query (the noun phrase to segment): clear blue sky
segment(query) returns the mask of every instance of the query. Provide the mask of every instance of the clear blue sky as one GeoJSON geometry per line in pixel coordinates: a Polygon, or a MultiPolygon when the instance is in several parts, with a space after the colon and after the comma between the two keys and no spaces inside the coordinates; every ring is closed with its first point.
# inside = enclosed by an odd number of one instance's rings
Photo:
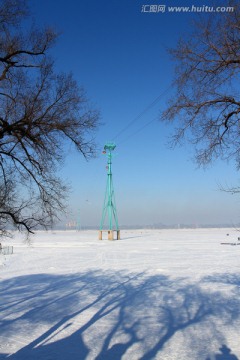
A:
{"type": "MultiPolygon", "coordinates": [[[[31,0],[30,4],[38,24],[49,24],[54,26],[61,34],[53,53],[58,71],[72,72],[75,78],[86,90],[90,101],[101,111],[101,119],[104,124],[98,131],[96,139],[100,150],[106,141],[114,139],[118,133],[170,86],[174,75],[174,65],[167,51],[168,47],[174,47],[178,38],[190,31],[195,14],[149,13],[141,13],[142,5],[161,4],[182,6],[193,5],[213,5],[211,1],[164,0],[159,2],[148,0],[31,0]]],[[[188,146],[171,150],[166,146],[173,127],[158,121],[160,111],[165,108],[167,99],[173,95],[172,88],[151,110],[147,112],[126,131],[122,132],[115,140],[117,144],[113,166],[113,177],[120,225],[149,224],[157,223],[172,224],[191,223],[202,224],[239,223],[240,200],[237,195],[233,196],[219,191],[219,185],[237,185],[239,176],[232,164],[219,162],[205,170],[197,168],[192,160],[193,150],[188,146]],[[152,123],[138,132],[148,122],[152,123]]],[[[72,189],[69,200],[69,208],[74,217],[80,208],[82,226],[100,224],[106,181],[106,159],[100,152],[97,159],[87,162],[76,153],[73,148],[69,148],[69,153],[64,168],[60,170],[61,175],[71,183],[72,189]]]]}

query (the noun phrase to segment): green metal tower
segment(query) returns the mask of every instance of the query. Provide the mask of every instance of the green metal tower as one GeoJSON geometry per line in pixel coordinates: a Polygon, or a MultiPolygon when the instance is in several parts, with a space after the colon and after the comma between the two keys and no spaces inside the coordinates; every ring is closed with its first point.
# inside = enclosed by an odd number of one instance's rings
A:
{"type": "Polygon", "coordinates": [[[99,235],[99,239],[102,240],[102,236],[103,228],[106,217],[108,217],[108,238],[109,240],[113,240],[114,236],[114,231],[118,232],[117,233],[117,239],[120,239],[120,232],[118,224],[117,212],[116,207],[114,190],[113,186],[112,173],[112,152],[115,148],[117,146],[113,143],[110,142],[105,144],[103,153],[107,155],[108,159],[108,163],[107,170],[108,170],[107,177],[107,184],[105,193],[104,204],[103,208],[101,221],[99,235]],[[114,225],[115,222],[115,227],[114,225]]]}

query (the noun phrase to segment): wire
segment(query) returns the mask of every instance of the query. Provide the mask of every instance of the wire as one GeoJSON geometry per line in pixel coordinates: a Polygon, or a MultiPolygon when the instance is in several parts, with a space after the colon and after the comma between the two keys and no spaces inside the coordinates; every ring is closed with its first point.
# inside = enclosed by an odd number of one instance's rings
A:
{"type": "MultiPolygon", "coordinates": [[[[114,140],[116,140],[121,135],[125,132],[138,120],[147,112],[158,103],[161,98],[168,93],[171,88],[171,85],[165,90],[151,103],[131,121],[120,131],[117,133],[113,139],[114,140]]],[[[128,138],[133,136],[142,130],[147,126],[151,124],[156,119],[152,120],[143,126],[138,130],[131,135],[127,137],[128,140],[128,138]]],[[[125,142],[125,140],[124,140],[119,143],[121,143],[125,142]]]]}
{"type": "Polygon", "coordinates": [[[134,136],[140,132],[145,128],[151,124],[152,123],[156,121],[156,118],[153,119],[147,123],[145,124],[140,128],[133,133],[131,134],[119,143],[117,144],[119,145],[126,142],[128,139],[134,136]]]}

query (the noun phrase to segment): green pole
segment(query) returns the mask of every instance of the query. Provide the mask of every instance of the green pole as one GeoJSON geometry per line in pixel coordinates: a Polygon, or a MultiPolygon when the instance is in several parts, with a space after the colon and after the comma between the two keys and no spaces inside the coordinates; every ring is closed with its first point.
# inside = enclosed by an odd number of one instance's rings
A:
{"type": "Polygon", "coordinates": [[[113,186],[112,173],[112,152],[115,148],[117,146],[113,143],[107,143],[105,144],[103,153],[107,153],[108,159],[108,164],[107,169],[108,167],[107,180],[107,185],[105,195],[103,208],[101,221],[100,226],[100,230],[103,230],[104,223],[107,213],[108,215],[108,230],[113,230],[113,223],[115,220],[115,224],[116,230],[119,230],[118,225],[117,213],[116,208],[114,190],[113,186]]]}
{"type": "Polygon", "coordinates": [[[108,154],[108,207],[109,225],[109,230],[112,230],[112,205],[113,207],[112,200],[112,179],[111,164],[111,160],[112,158],[111,149],[108,154]]]}

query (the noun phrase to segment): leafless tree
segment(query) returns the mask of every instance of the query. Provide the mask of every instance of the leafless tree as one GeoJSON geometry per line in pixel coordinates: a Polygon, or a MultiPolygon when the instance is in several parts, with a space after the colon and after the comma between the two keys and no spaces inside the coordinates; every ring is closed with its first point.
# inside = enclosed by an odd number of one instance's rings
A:
{"type": "Polygon", "coordinates": [[[93,134],[98,124],[99,114],[89,106],[84,91],[78,87],[71,74],[56,73],[54,69],[54,63],[49,55],[49,50],[53,45],[57,36],[54,30],[47,28],[41,30],[32,27],[26,30],[26,23],[22,27],[22,22],[28,15],[26,4],[24,0],[0,0],[0,7],[0,236],[5,234],[9,226],[14,226],[18,229],[30,233],[38,226],[48,227],[63,209],[64,201],[67,188],[58,177],[56,172],[66,153],[64,147],[67,141],[73,143],[78,151],[86,158],[94,156],[95,148],[93,134]]]}
{"type": "Polygon", "coordinates": [[[176,121],[176,130],[173,139],[173,144],[180,143],[184,140],[189,141],[193,144],[196,151],[196,160],[199,165],[206,165],[218,158],[235,160],[237,169],[240,169],[240,90],[239,86],[240,60],[240,11],[239,2],[231,1],[227,3],[217,2],[218,6],[222,4],[227,10],[223,13],[205,13],[195,25],[192,33],[180,40],[176,49],[170,51],[176,63],[176,74],[174,84],[176,94],[169,103],[167,108],[163,115],[163,119],[176,121]]]}

